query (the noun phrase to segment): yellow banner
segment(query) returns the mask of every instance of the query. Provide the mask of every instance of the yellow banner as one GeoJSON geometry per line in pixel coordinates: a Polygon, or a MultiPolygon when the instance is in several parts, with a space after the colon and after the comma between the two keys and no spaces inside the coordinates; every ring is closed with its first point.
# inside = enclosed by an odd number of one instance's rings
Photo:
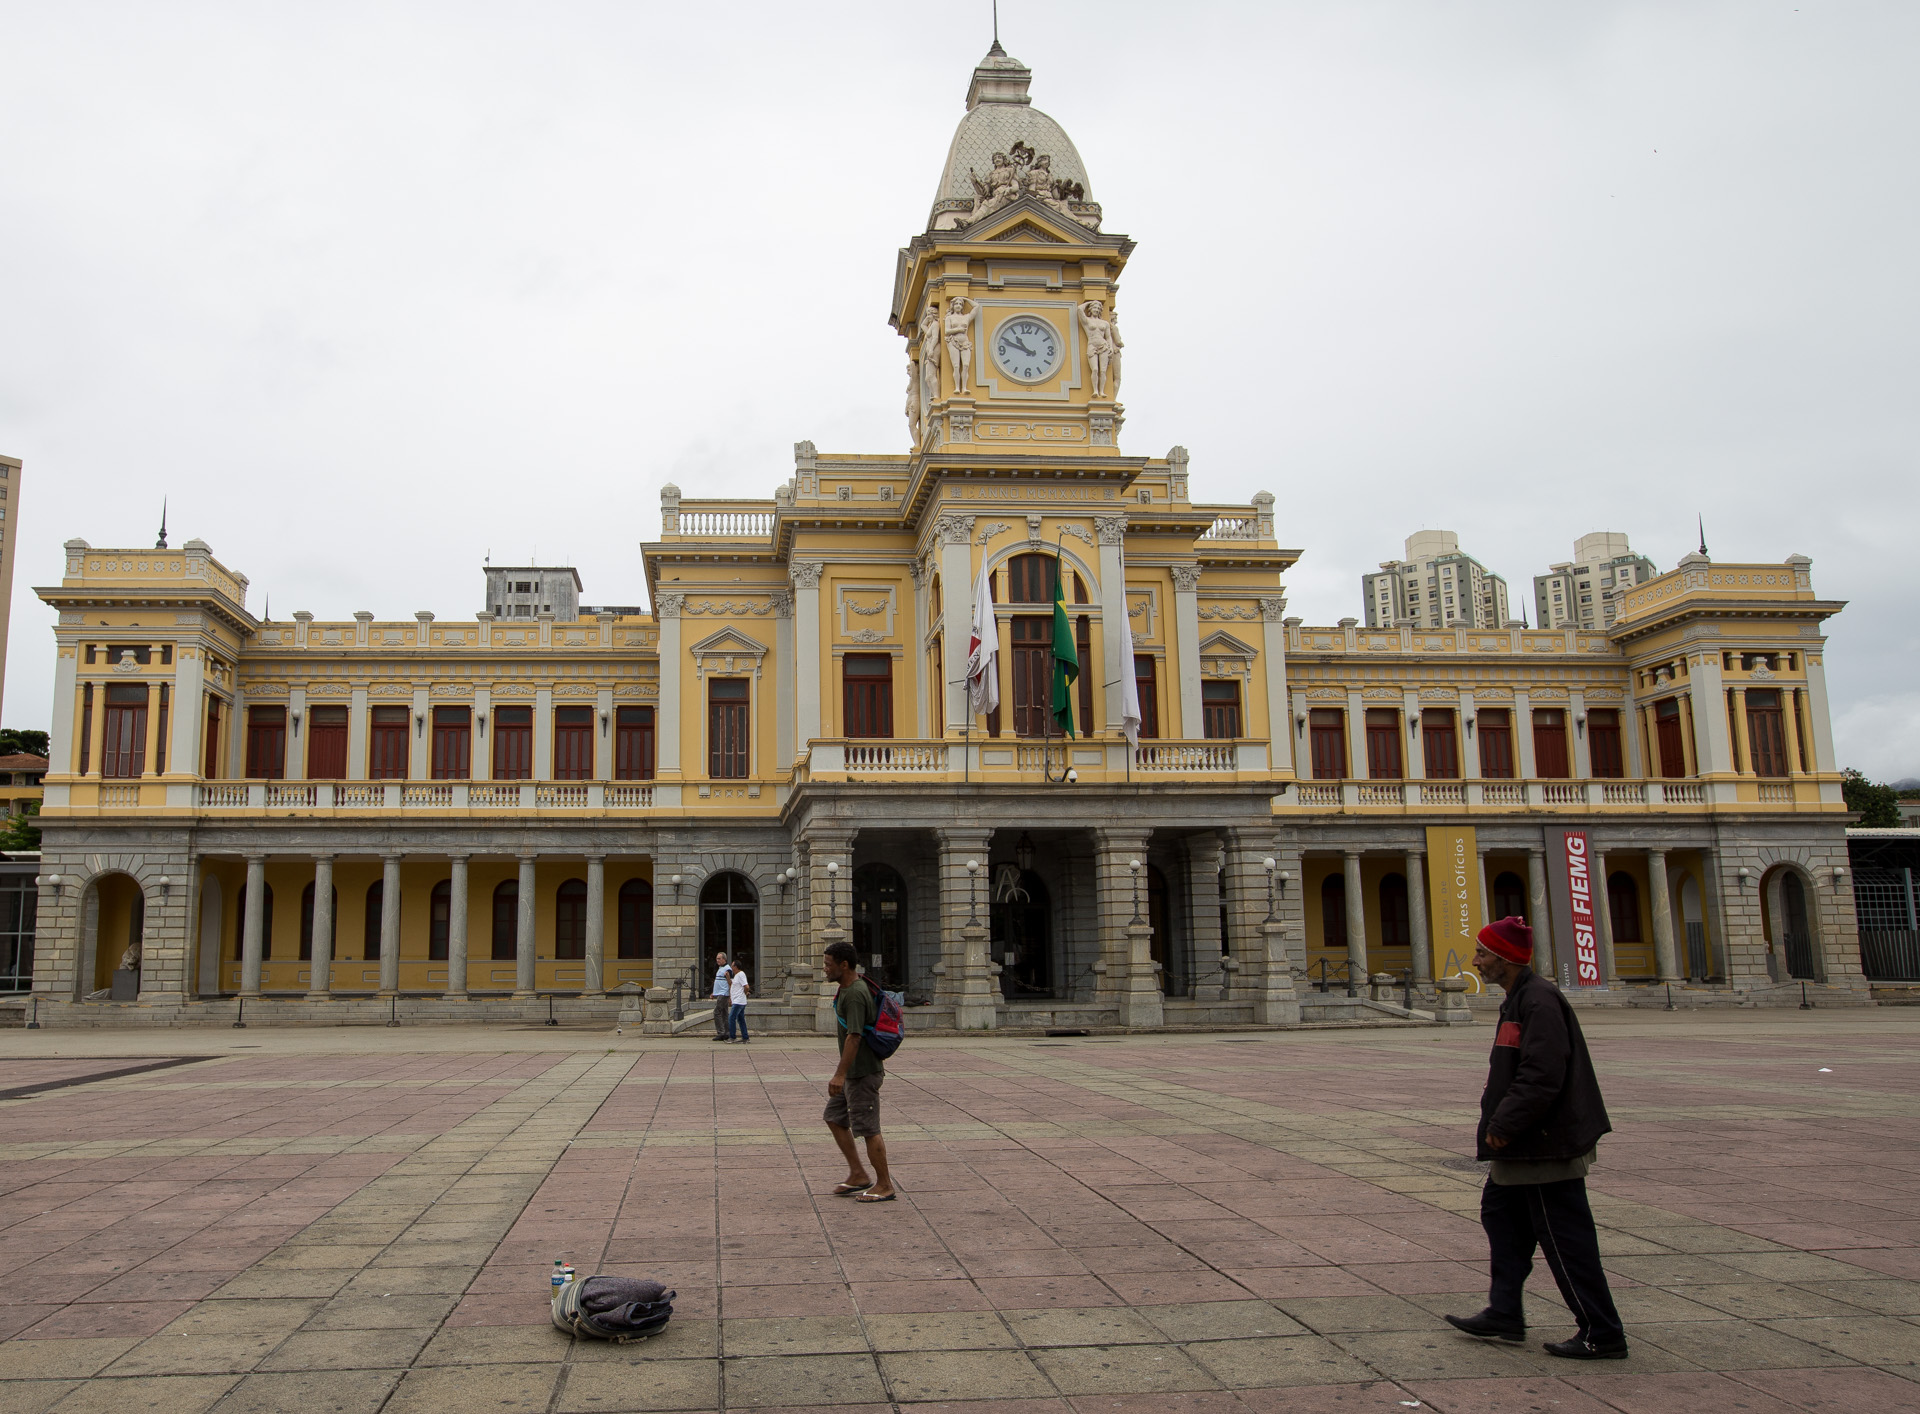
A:
{"type": "Polygon", "coordinates": [[[1480,993],[1485,987],[1471,966],[1479,930],[1483,926],[1475,830],[1471,827],[1436,826],[1426,829],[1433,967],[1435,979],[1460,974],[1470,978],[1470,991],[1480,993]]]}

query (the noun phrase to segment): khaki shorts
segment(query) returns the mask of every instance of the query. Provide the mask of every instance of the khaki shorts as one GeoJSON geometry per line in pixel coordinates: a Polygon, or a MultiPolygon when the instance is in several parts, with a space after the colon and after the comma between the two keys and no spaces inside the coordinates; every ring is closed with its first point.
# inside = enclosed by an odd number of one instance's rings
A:
{"type": "Polygon", "coordinates": [[[879,1094],[885,1073],[875,1073],[846,1081],[841,1094],[829,1096],[822,1116],[829,1125],[848,1129],[857,1137],[868,1138],[880,1135],[879,1094]]]}

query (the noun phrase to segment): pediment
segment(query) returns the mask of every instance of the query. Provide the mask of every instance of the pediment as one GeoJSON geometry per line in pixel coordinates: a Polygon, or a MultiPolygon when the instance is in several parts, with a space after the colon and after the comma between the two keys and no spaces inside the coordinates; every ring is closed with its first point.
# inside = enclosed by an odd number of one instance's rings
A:
{"type": "Polygon", "coordinates": [[[718,654],[761,657],[769,651],[768,646],[733,627],[726,627],[689,646],[689,651],[696,657],[718,654]]]}
{"type": "Polygon", "coordinates": [[[969,240],[991,242],[1090,245],[1092,233],[1077,220],[1048,206],[1034,197],[1024,197],[957,233],[969,240]]]}
{"type": "Polygon", "coordinates": [[[1256,655],[1255,649],[1224,630],[1217,630],[1202,640],[1197,648],[1200,657],[1252,657],[1256,655]]]}

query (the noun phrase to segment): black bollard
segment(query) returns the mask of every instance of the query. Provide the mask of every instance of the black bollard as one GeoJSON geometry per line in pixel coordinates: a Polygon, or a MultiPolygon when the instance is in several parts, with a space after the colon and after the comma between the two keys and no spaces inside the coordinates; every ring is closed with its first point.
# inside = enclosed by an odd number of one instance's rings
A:
{"type": "Polygon", "coordinates": [[[232,1024],[232,1029],[247,1029],[244,1020],[244,996],[237,999],[236,1019],[232,1024]]]}
{"type": "Polygon", "coordinates": [[[41,1029],[41,1025],[37,1020],[37,994],[31,998],[31,1015],[25,1029],[41,1029]]]}
{"type": "Polygon", "coordinates": [[[1671,989],[1671,982],[1665,983],[1666,997],[1666,1010],[1671,1011],[1676,1009],[1673,1003],[1671,989]]]}
{"type": "Polygon", "coordinates": [[[557,1021],[554,1014],[554,998],[549,995],[549,1015],[545,1023],[546,1026],[557,1027],[557,1021]]]}
{"type": "Polygon", "coordinates": [[[1806,981],[1801,981],[1802,998],[1799,1009],[1807,1010],[1814,1009],[1814,1005],[1809,999],[1807,994],[1806,981]]]}
{"type": "Polygon", "coordinates": [[[398,1026],[397,1015],[397,993],[390,1000],[390,1016],[389,1020],[385,1025],[390,1028],[398,1026]]]}

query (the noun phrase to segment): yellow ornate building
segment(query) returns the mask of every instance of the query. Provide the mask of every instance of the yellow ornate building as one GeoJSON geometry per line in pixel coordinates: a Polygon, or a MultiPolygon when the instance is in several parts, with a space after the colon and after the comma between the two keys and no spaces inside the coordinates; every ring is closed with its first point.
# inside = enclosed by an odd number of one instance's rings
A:
{"type": "Polygon", "coordinates": [[[264,622],[247,608],[247,580],[200,543],[131,551],[68,541],[63,582],[39,591],[60,617],[35,981],[43,1015],[62,1021],[230,1019],[237,996],[255,1017],[332,1020],[377,1012],[447,1020],[604,1014],[649,986],[656,1029],[672,986],[699,994],[716,948],[745,957],[761,1026],[812,1029],[821,1008],[820,944],[842,933],[917,1004],[916,1025],[1283,1023],[1371,1006],[1369,978],[1400,973],[1419,995],[1461,971],[1488,911],[1532,917],[1545,966],[1614,1000],[1657,978],[1757,1000],[1799,977],[1840,998],[1863,998],[1823,674],[1823,620],[1842,606],[1816,597],[1806,560],[1730,565],[1695,556],[1627,597],[1612,631],[1311,627],[1287,616],[1275,498],[1203,503],[1184,449],[1146,458],[1125,452],[1118,290],[1134,242],[1108,231],[1073,143],[1028,101],[1029,72],[995,47],[976,71],[926,227],[899,252],[890,323],[906,343],[906,449],[869,456],[797,448],[792,474],[766,501],[700,501],[664,488],[660,539],[642,548],[649,612],[543,613],[531,580],[522,613],[264,622]],[[1056,564],[1082,667],[1073,739],[1044,735],[1056,564]],[[964,679],[977,582],[985,570],[995,604],[999,709],[971,715],[964,679]],[[1130,677],[1139,697],[1138,742],[1125,733],[1130,677]]]}

